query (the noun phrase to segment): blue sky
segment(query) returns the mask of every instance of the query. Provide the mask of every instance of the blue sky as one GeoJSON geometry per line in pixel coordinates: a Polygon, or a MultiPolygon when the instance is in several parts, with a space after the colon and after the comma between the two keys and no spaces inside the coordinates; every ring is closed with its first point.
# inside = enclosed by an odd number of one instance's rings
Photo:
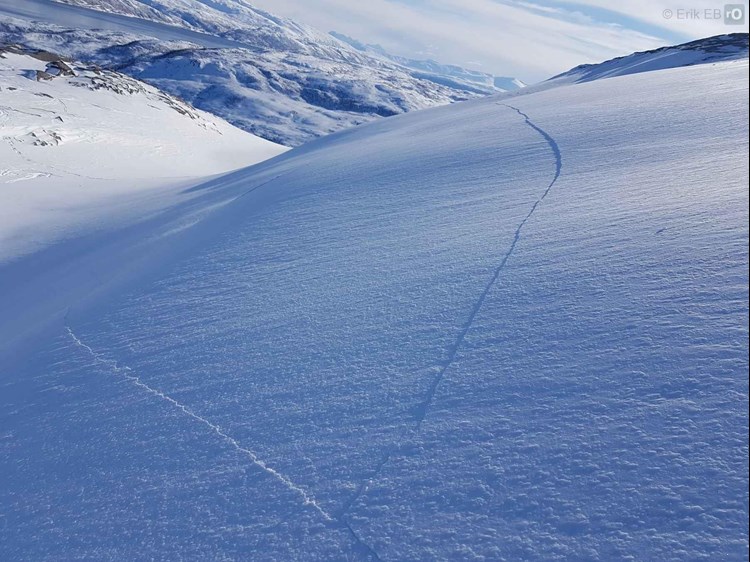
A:
{"type": "Polygon", "coordinates": [[[553,0],[250,0],[252,4],[277,14],[287,16],[326,31],[336,30],[368,43],[378,43],[393,53],[419,58],[430,58],[500,75],[516,76],[529,82],[540,80],[579,64],[597,62],[632,52],[717,34],[748,30],[747,26],[728,26],[714,16],[722,12],[725,2],[698,0],[629,0],[617,2],[606,0],[557,1],[553,0]]]}

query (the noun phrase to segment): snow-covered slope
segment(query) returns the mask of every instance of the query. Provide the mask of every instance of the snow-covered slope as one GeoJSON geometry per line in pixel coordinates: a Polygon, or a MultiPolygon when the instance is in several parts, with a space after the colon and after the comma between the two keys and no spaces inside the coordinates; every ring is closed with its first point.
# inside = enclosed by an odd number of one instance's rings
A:
{"type": "Polygon", "coordinates": [[[242,1],[161,0],[146,2],[135,0],[72,0],[66,5],[45,0],[0,0],[0,40],[51,50],[81,60],[91,61],[146,81],[201,108],[221,116],[242,129],[286,145],[298,145],[313,138],[371,120],[483,95],[488,91],[457,81],[446,81],[379,56],[361,52],[327,34],[262,11],[242,1]]]}
{"type": "Polygon", "coordinates": [[[748,65],[746,60],[602,79],[509,98],[484,99],[400,116],[341,132],[196,189],[190,209],[179,208],[93,242],[70,240],[56,249],[0,269],[0,335],[5,343],[0,361],[0,559],[422,560],[741,560],[748,550],[748,65]],[[8,339],[28,326],[28,310],[47,327],[24,345],[8,339]],[[197,222],[190,217],[222,204],[197,222]]]}
{"type": "Polygon", "coordinates": [[[37,250],[54,241],[136,215],[166,203],[173,204],[175,191],[205,181],[206,177],[249,165],[284,152],[285,148],[253,136],[125,75],[63,60],[49,52],[33,53],[17,48],[0,46],[0,262],[37,250]]]}
{"type": "Polygon", "coordinates": [[[581,65],[548,80],[545,85],[556,85],[567,82],[582,82],[631,74],[701,64],[707,64],[730,60],[748,58],[748,33],[735,33],[706,38],[674,46],[670,46],[620,57],[596,64],[581,65]]]}

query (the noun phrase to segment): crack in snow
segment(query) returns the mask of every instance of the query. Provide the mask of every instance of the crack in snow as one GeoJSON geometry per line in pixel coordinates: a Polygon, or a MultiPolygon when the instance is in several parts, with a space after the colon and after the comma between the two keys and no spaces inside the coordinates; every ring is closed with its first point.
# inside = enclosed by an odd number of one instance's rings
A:
{"type": "Polygon", "coordinates": [[[378,554],[372,547],[362,540],[354,530],[350,523],[341,516],[338,520],[344,527],[352,537],[356,545],[365,556],[376,562],[380,562],[382,560],[378,554]]]}
{"type": "MultiPolygon", "coordinates": [[[[541,135],[549,145],[556,159],[556,171],[553,179],[546,190],[537,203],[541,202],[547,195],[560,176],[562,169],[562,158],[559,146],[552,136],[532,122],[528,115],[516,107],[506,104],[498,103],[497,105],[503,106],[512,109],[525,119],[527,125],[529,126],[541,135]]],[[[533,214],[533,208],[531,212],[533,214]]]]}
{"type": "MultiPolygon", "coordinates": [[[[411,428],[407,428],[396,443],[383,456],[372,472],[371,476],[362,482],[349,500],[344,504],[335,517],[324,510],[308,492],[258,458],[254,452],[241,446],[236,440],[224,432],[220,427],[204,418],[169,396],[149,386],[133,373],[129,367],[120,367],[115,361],[104,358],[76,336],[70,327],[66,324],[66,329],[76,345],[84,349],[98,362],[106,366],[132,383],[153,395],[167,401],[187,415],[207,426],[216,434],[238,451],[248,456],[254,464],[302,497],[304,505],[312,506],[327,522],[337,522],[348,532],[363,554],[376,561],[381,561],[380,557],[373,548],[361,539],[345,516],[378,477],[384,467],[401,447],[404,438],[411,428]]],[[[419,432],[446,372],[455,361],[457,354],[492,288],[501,275],[520,240],[523,229],[538,207],[548,195],[560,176],[562,169],[562,157],[558,144],[548,133],[531,121],[527,114],[509,104],[496,104],[513,110],[524,118],[526,124],[542,136],[549,146],[555,157],[555,174],[548,186],[515,230],[513,241],[498,265],[472,308],[457,337],[448,349],[447,358],[441,363],[439,371],[428,388],[425,398],[415,411],[415,431],[419,432]]],[[[240,194],[238,199],[274,181],[285,174],[280,174],[240,194]]]]}
{"type": "Polygon", "coordinates": [[[341,525],[341,529],[348,533],[363,555],[377,562],[381,560],[377,553],[360,538],[348,522],[341,517],[334,518],[303,488],[293,482],[288,478],[271,467],[262,460],[252,451],[242,446],[219,426],[201,416],[180,402],[143,382],[139,377],[133,374],[131,369],[103,356],[81,340],[73,331],[70,326],[66,324],[65,329],[75,345],[83,349],[98,363],[108,368],[141,389],[169,403],[193,419],[203,424],[239,452],[250,458],[251,462],[277,480],[290,490],[301,496],[304,505],[312,507],[327,523],[337,523],[341,525]]]}
{"type": "Polygon", "coordinates": [[[555,157],[555,174],[549,185],[532,207],[516,229],[513,240],[508,250],[502,259],[474,305],[464,325],[457,338],[448,350],[448,356],[432,383],[423,402],[417,409],[416,414],[417,419],[416,428],[418,432],[427,414],[428,409],[433,403],[435,394],[447,370],[453,363],[457,354],[487,297],[492,288],[497,281],[520,240],[522,230],[537,208],[548,195],[560,176],[562,169],[562,159],[559,147],[554,139],[545,131],[532,122],[528,116],[518,108],[505,104],[497,104],[514,110],[525,119],[526,124],[542,136],[548,144],[555,157]]]}
{"type": "Polygon", "coordinates": [[[103,365],[133,384],[152,395],[165,401],[180,410],[185,414],[204,425],[232,447],[249,458],[253,464],[274,478],[302,498],[303,504],[311,507],[316,511],[327,521],[333,521],[333,519],[304,488],[296,484],[263,461],[252,451],[242,446],[219,426],[206,419],[175,399],[148,385],[135,375],[129,367],[122,367],[115,361],[104,357],[78,338],[71,328],[66,323],[65,328],[75,345],[83,349],[98,363],[103,365]]]}
{"type": "MultiPolygon", "coordinates": [[[[523,229],[538,207],[548,195],[562,173],[562,156],[558,145],[552,136],[532,122],[528,115],[517,108],[506,104],[496,104],[514,110],[525,119],[525,123],[542,136],[549,146],[555,157],[555,174],[546,189],[533,205],[515,231],[513,241],[472,308],[469,315],[456,339],[448,350],[447,358],[443,361],[439,371],[433,380],[422,403],[417,408],[415,414],[415,432],[419,431],[437,392],[446,372],[454,362],[458,352],[492,288],[496,283],[518,244],[523,229]]],[[[338,515],[339,521],[351,528],[344,518],[346,514],[352,507],[367,491],[369,487],[392,457],[400,448],[404,437],[409,430],[408,428],[402,434],[398,442],[390,449],[383,456],[369,478],[362,482],[350,499],[342,507],[338,515]]]]}

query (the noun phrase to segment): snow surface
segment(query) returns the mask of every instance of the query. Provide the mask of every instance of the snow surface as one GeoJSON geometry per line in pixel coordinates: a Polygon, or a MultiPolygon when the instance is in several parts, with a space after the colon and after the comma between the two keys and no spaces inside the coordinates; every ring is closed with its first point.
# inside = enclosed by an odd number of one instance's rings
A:
{"type": "Polygon", "coordinates": [[[236,129],[220,119],[197,110],[147,85],[126,76],[72,63],[77,75],[37,80],[37,71],[49,70],[48,62],[21,52],[16,53],[0,48],[0,263],[37,251],[58,241],[138,218],[144,214],[175,203],[175,194],[191,186],[205,182],[207,177],[250,165],[284,152],[285,148],[236,129]]]}
{"type": "Polygon", "coordinates": [[[706,64],[729,60],[748,58],[748,33],[731,33],[697,40],[674,46],[669,46],[649,51],[638,52],[622,57],[618,57],[601,63],[581,65],[548,80],[545,84],[556,86],[563,82],[583,82],[624,75],[701,64],[706,64]]]}
{"type": "Polygon", "coordinates": [[[748,554],[748,64],[745,60],[629,75],[510,97],[490,98],[399,116],[333,135],[190,191],[196,197],[132,228],[87,240],[73,240],[0,269],[2,359],[0,363],[0,559],[423,560],[743,560],[748,554]],[[9,341],[28,325],[27,310],[47,326],[32,339],[9,341]]]}

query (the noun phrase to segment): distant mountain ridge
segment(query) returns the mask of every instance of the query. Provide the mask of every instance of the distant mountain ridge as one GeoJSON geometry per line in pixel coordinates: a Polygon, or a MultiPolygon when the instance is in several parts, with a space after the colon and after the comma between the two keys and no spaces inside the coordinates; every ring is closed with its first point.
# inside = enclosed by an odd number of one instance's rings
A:
{"type": "Polygon", "coordinates": [[[242,129],[278,143],[294,146],[323,135],[382,117],[500,92],[486,77],[471,81],[459,71],[436,73],[400,60],[362,51],[314,28],[260,10],[241,0],[64,0],[60,3],[41,0],[18,0],[0,23],[0,40],[51,50],[81,60],[87,60],[141,79],[202,109],[217,114],[242,129]],[[85,30],[78,21],[91,21],[85,30]]]}
{"type": "Polygon", "coordinates": [[[545,83],[553,83],[564,81],[585,82],[605,78],[657,70],[747,58],[748,54],[748,33],[733,33],[709,37],[681,44],[636,53],[611,59],[602,63],[581,65],[551,78],[545,83]]]}
{"type": "Polygon", "coordinates": [[[475,70],[467,69],[457,65],[443,64],[433,60],[419,60],[391,54],[386,51],[382,46],[374,44],[366,44],[346,35],[332,30],[329,35],[346,43],[359,51],[384,58],[412,70],[420,77],[441,84],[476,93],[491,94],[506,91],[512,91],[527,86],[524,82],[512,77],[498,77],[491,74],[475,70]]]}

